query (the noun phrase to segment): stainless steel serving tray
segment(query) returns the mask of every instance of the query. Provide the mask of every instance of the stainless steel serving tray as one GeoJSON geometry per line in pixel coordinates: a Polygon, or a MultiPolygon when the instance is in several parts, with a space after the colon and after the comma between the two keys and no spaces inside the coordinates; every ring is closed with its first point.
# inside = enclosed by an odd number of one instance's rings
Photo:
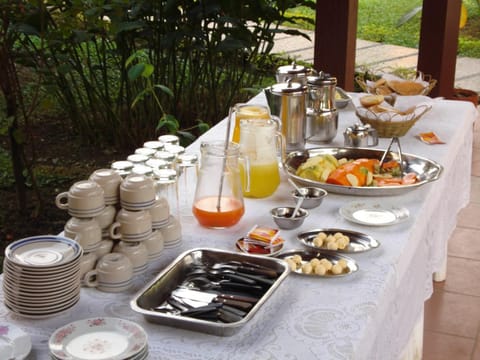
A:
{"type": "Polygon", "coordinates": [[[327,273],[323,275],[317,275],[313,273],[307,274],[303,273],[302,268],[297,268],[296,270],[292,270],[293,273],[303,276],[307,276],[321,278],[337,278],[346,276],[351,275],[359,270],[359,268],[355,260],[345,255],[329,251],[329,252],[317,250],[302,250],[296,249],[283,252],[278,255],[279,258],[286,259],[290,258],[296,255],[300,256],[302,259],[302,265],[310,261],[315,258],[320,259],[326,259],[335,264],[342,259],[346,261],[348,271],[338,274],[327,273]]]}
{"type": "MultiPolygon", "coordinates": [[[[417,183],[408,185],[379,187],[371,186],[358,187],[352,186],[344,186],[324,183],[312,180],[305,179],[295,174],[298,167],[310,157],[329,154],[338,159],[345,158],[351,159],[366,158],[375,158],[380,160],[385,150],[366,148],[344,148],[335,147],[331,148],[325,147],[323,148],[314,148],[301,151],[291,152],[286,158],[283,165],[287,175],[296,182],[306,186],[317,186],[322,188],[331,193],[366,196],[387,196],[404,194],[430,182],[437,180],[444,168],[441,165],[431,160],[418,156],[406,153],[402,153],[404,172],[414,172],[420,180],[417,183]]],[[[400,160],[397,152],[389,152],[389,159],[400,160]]]]}
{"type": "Polygon", "coordinates": [[[219,336],[231,336],[249,321],[259,309],[271,296],[290,271],[288,265],[280,259],[258,256],[207,248],[198,248],[184,252],[139,292],[130,303],[131,308],[138,313],[143,314],[147,321],[190,330],[213,334],[219,336]],[[179,285],[193,266],[202,264],[209,265],[217,263],[223,263],[229,261],[247,262],[267,267],[276,271],[279,275],[274,282],[258,301],[240,321],[229,323],[222,323],[167,313],[158,312],[151,309],[164,302],[179,285]]]}
{"type": "Polygon", "coordinates": [[[359,253],[371,250],[380,246],[380,244],[377,240],[370,236],[362,233],[350,230],[335,228],[321,228],[308,231],[302,232],[297,235],[297,239],[305,246],[313,250],[327,252],[331,251],[339,253],[359,253]],[[345,249],[330,250],[324,246],[320,247],[315,246],[313,242],[315,238],[321,231],[328,235],[332,235],[336,233],[341,233],[348,236],[350,240],[350,242],[345,249]]]}

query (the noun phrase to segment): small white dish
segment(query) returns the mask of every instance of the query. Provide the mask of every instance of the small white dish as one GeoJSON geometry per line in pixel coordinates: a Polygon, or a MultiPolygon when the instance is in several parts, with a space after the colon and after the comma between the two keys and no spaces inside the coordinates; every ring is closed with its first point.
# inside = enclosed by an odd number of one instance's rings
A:
{"type": "Polygon", "coordinates": [[[409,215],[409,210],[403,207],[395,205],[390,203],[369,201],[354,201],[340,208],[339,212],[345,219],[358,224],[372,226],[387,226],[400,223],[408,219],[409,215]]]}
{"type": "Polygon", "coordinates": [[[145,349],[148,345],[146,332],[137,324],[126,320],[115,318],[101,317],[77,321],[66,325],[56,330],[51,336],[49,340],[49,348],[52,356],[59,359],[65,359],[78,358],[82,359],[93,358],[93,356],[98,359],[127,359],[142,354],[145,349]],[[102,344],[101,348],[96,345],[102,344]]]}

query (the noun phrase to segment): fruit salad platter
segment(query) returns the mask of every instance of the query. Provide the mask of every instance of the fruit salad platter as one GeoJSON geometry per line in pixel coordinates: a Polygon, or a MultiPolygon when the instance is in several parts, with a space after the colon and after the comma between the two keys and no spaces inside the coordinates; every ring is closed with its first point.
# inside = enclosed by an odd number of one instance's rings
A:
{"type": "Polygon", "coordinates": [[[364,148],[316,148],[289,153],[284,162],[284,168],[290,178],[296,182],[306,186],[318,186],[332,193],[369,196],[386,196],[402,194],[415,189],[423,185],[438,179],[443,169],[440,164],[422,157],[404,153],[400,155],[393,152],[387,153],[389,161],[379,164],[386,151],[364,148]]]}

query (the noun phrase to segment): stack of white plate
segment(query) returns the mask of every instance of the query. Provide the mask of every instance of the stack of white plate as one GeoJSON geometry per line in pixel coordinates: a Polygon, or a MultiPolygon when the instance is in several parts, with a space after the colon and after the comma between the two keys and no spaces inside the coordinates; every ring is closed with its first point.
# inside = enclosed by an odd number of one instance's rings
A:
{"type": "Polygon", "coordinates": [[[101,317],[81,320],[70,323],[57,329],[51,336],[49,340],[49,346],[50,354],[52,359],[66,359],[70,360],[91,359],[114,360],[114,359],[133,360],[140,360],[147,359],[148,355],[148,338],[146,333],[140,325],[130,321],[118,318],[101,317]]]}
{"type": "Polygon", "coordinates": [[[29,318],[43,318],[55,315],[70,308],[78,302],[80,295],[80,259],[83,251],[80,245],[72,239],[50,235],[25,238],[11,243],[5,250],[3,287],[5,304],[8,309],[17,314],[29,318]]]}

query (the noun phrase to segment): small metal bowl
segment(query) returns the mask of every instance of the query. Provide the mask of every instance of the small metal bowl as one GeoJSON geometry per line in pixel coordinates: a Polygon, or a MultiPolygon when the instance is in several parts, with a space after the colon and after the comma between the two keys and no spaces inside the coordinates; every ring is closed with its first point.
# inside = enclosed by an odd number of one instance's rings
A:
{"type": "Polygon", "coordinates": [[[297,228],[302,225],[305,219],[309,214],[307,210],[300,207],[295,217],[293,218],[290,216],[293,214],[295,207],[278,207],[271,210],[272,217],[277,225],[282,229],[293,229],[297,228]]]}
{"type": "Polygon", "coordinates": [[[311,209],[319,206],[327,195],[327,191],[317,187],[302,187],[297,190],[293,190],[291,193],[294,198],[296,203],[303,197],[304,197],[303,203],[302,203],[301,207],[305,209],[311,209]]]}

